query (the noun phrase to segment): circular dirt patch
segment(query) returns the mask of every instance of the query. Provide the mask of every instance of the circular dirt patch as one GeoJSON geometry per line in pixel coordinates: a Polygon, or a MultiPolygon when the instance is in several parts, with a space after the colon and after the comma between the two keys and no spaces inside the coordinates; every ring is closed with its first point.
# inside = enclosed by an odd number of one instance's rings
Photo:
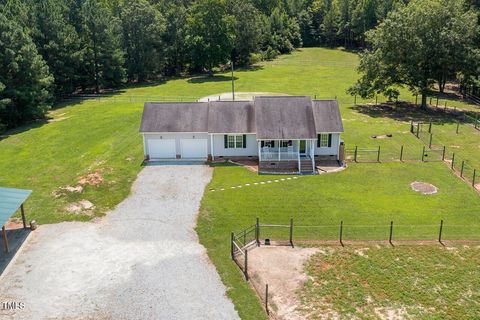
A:
{"type": "Polygon", "coordinates": [[[416,182],[411,183],[411,189],[415,191],[421,193],[425,195],[430,195],[438,193],[438,188],[431,184],[423,182],[419,182],[415,181],[416,182]]]}

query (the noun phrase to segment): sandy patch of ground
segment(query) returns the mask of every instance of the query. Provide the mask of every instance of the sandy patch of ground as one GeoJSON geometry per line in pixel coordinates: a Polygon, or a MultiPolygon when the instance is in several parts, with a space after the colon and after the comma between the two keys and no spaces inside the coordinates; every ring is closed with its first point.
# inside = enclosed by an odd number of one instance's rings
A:
{"type": "MultiPolygon", "coordinates": [[[[241,100],[245,101],[246,100],[248,101],[253,100],[253,97],[258,96],[287,96],[289,95],[283,93],[263,92],[235,92],[235,100],[241,100]]],[[[208,96],[201,98],[198,100],[199,102],[220,101],[232,101],[232,94],[231,92],[228,92],[224,93],[220,93],[208,96]]]]}
{"type": "Polygon", "coordinates": [[[256,287],[263,288],[267,282],[269,286],[270,299],[273,304],[271,308],[279,319],[287,319],[291,320],[304,319],[303,315],[299,313],[297,309],[300,304],[297,296],[297,292],[308,278],[304,272],[304,265],[311,256],[320,251],[315,248],[298,248],[271,246],[262,246],[249,251],[249,273],[252,281],[256,287]]]}
{"type": "Polygon", "coordinates": [[[430,195],[438,193],[438,188],[433,185],[428,183],[415,181],[416,182],[412,182],[410,186],[411,186],[412,190],[423,194],[424,195],[430,195]]]}

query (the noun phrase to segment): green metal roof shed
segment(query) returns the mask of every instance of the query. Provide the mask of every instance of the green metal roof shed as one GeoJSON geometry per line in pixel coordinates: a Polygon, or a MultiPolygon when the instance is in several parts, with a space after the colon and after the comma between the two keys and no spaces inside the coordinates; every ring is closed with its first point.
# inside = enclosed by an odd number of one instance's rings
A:
{"type": "Polygon", "coordinates": [[[33,191],[28,190],[9,188],[4,188],[0,187],[0,225],[2,225],[3,243],[4,241],[5,251],[8,252],[8,244],[6,232],[5,225],[11,217],[19,209],[21,209],[22,219],[23,223],[23,227],[26,228],[26,221],[24,209],[23,205],[33,191]]]}

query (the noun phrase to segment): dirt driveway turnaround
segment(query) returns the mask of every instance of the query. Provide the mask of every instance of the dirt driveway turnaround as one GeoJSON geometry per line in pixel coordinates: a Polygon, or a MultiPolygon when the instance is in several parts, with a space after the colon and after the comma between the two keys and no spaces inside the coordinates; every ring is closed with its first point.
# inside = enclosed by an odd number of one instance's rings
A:
{"type": "Polygon", "coordinates": [[[67,318],[84,319],[239,319],[231,301],[225,295],[225,288],[206,254],[205,248],[199,244],[194,228],[196,216],[205,186],[211,179],[211,169],[202,165],[160,165],[146,167],[139,175],[133,187],[132,194],[102,220],[95,223],[65,223],[42,226],[34,232],[17,259],[0,281],[0,301],[25,302],[25,309],[14,311],[0,311],[0,317],[8,316],[23,319],[67,318]]]}

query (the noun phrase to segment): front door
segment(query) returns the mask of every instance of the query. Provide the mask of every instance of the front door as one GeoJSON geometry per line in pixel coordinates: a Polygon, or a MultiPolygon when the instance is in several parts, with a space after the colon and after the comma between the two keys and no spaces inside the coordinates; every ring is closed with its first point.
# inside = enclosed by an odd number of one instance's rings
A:
{"type": "Polygon", "coordinates": [[[301,155],[305,155],[306,153],[306,140],[300,140],[299,152],[301,155]]]}

